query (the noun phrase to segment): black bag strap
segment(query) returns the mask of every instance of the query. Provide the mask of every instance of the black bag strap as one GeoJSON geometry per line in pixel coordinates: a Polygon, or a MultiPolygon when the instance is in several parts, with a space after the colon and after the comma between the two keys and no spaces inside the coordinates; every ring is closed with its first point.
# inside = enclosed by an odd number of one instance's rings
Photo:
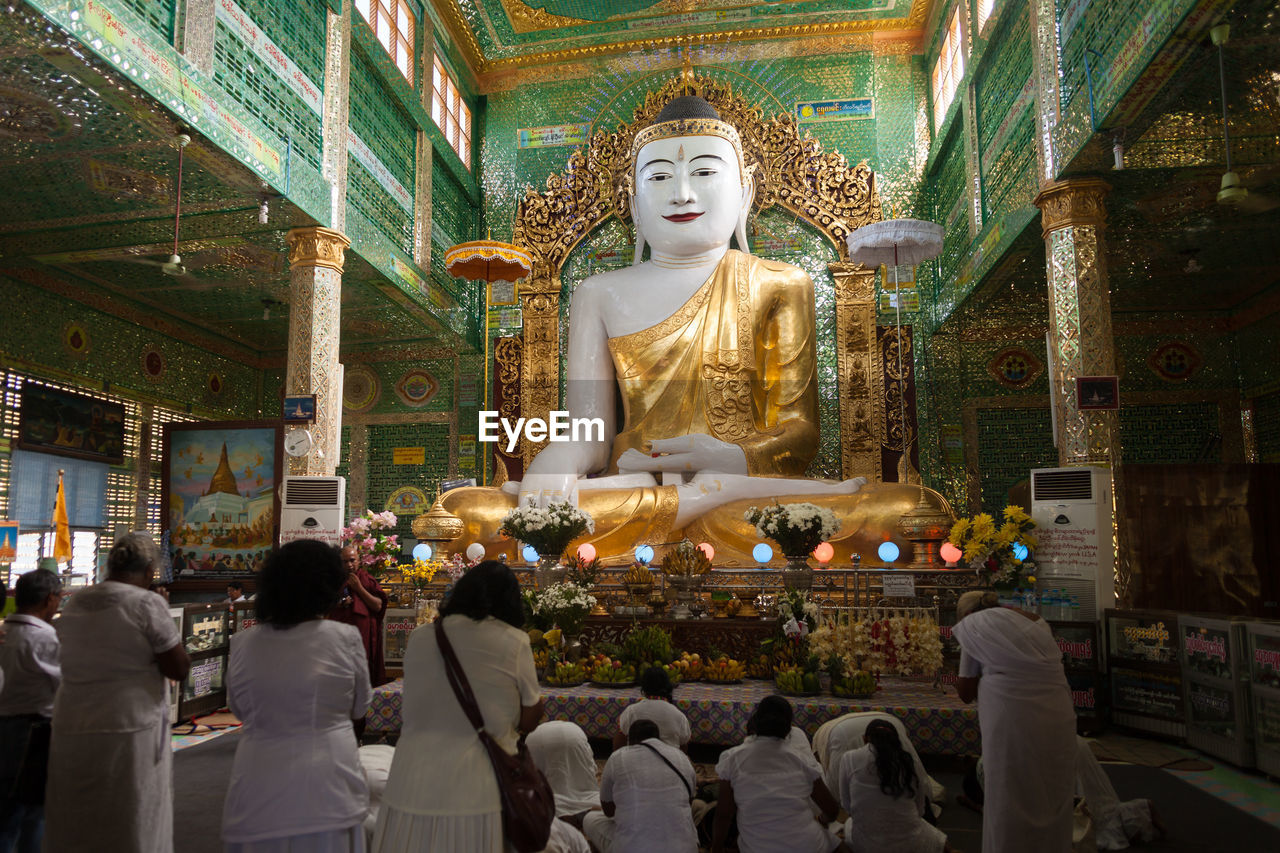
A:
{"type": "Polygon", "coordinates": [[[639,745],[646,747],[664,762],[680,779],[688,794],[689,799],[692,800],[694,796],[693,792],[687,779],[680,770],[655,747],[647,742],[643,742],[639,745]]]}
{"type": "Polygon", "coordinates": [[[484,721],[468,680],[460,664],[444,629],[443,618],[438,618],[435,624],[435,635],[445,663],[446,676],[465,715],[482,738],[489,735],[484,730],[484,721]]]}

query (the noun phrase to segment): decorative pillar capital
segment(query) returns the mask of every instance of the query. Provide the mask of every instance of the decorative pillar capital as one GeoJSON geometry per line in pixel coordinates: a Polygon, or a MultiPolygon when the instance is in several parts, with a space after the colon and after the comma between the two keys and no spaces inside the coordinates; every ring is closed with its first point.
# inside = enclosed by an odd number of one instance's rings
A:
{"type": "Polygon", "coordinates": [[[846,261],[830,262],[827,267],[835,282],[835,292],[837,301],[859,302],[875,302],[875,269],[846,261]]]}
{"type": "Polygon", "coordinates": [[[320,225],[291,229],[286,235],[289,251],[290,270],[302,267],[324,267],[342,274],[344,266],[344,251],[351,245],[351,241],[341,232],[320,225]]]}
{"type": "Polygon", "coordinates": [[[1106,219],[1105,197],[1113,187],[1100,178],[1085,177],[1065,179],[1047,184],[1035,198],[1034,203],[1042,212],[1042,234],[1046,239],[1052,231],[1073,226],[1093,226],[1101,229],[1105,227],[1106,219]]]}

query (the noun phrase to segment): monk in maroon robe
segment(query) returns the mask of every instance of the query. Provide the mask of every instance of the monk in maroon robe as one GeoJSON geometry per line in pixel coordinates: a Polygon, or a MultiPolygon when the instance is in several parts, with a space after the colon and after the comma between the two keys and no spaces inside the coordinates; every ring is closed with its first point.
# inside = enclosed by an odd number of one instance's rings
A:
{"type": "Polygon", "coordinates": [[[384,663],[383,642],[383,621],[388,603],[388,596],[378,583],[359,563],[357,549],[349,544],[342,551],[343,566],[348,571],[348,579],[339,604],[328,613],[328,618],[355,626],[360,633],[366,651],[371,685],[377,686],[387,682],[384,663]]]}

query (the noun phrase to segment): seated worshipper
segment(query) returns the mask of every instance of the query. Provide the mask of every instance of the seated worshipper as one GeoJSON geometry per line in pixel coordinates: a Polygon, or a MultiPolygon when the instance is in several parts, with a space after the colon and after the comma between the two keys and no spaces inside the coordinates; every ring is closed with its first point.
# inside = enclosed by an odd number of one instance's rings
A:
{"type": "Polygon", "coordinates": [[[147,533],[131,532],[118,538],[108,555],[106,581],[78,590],[65,604],[56,625],[61,645],[62,681],[55,699],[46,798],[45,853],[80,853],[103,850],[107,838],[111,849],[160,853],[173,850],[172,752],[169,742],[169,680],[182,681],[190,671],[190,661],[164,599],[147,589],[160,558],[159,548],[147,533]]]}
{"type": "Polygon", "coordinates": [[[501,799],[490,756],[468,719],[448,679],[438,636],[442,633],[455,654],[474,695],[485,728],[504,750],[515,754],[519,737],[535,730],[544,711],[529,639],[522,627],[524,618],[519,583],[510,568],[497,560],[485,560],[464,573],[440,607],[438,620],[412,631],[405,651],[401,733],[388,777],[372,845],[373,853],[419,853],[423,851],[465,851],[469,853],[506,853],[501,799]]]}
{"type": "Polygon", "coordinates": [[[614,735],[613,744],[615,750],[625,745],[631,725],[638,719],[650,719],[658,725],[661,739],[669,745],[686,751],[691,737],[691,727],[687,717],[673,702],[673,686],[666,671],[660,667],[647,668],[641,677],[640,690],[644,699],[627,707],[619,716],[619,731],[614,735]]]}
{"type": "Polygon", "coordinates": [[[1146,843],[1164,837],[1164,829],[1151,801],[1144,798],[1120,801],[1113,785],[1101,766],[1085,738],[1077,736],[1076,789],[1087,807],[1094,827],[1096,845],[1099,850],[1123,850],[1135,843],[1146,843]]]}
{"type": "MultiPolygon", "coordinates": [[[[796,726],[792,725],[785,742],[789,747],[805,758],[812,758],[814,754],[808,738],[804,731],[796,726]]],[[[747,734],[743,741],[744,744],[754,741],[759,737],[756,731],[756,716],[754,712],[748,719],[746,726],[747,734]]],[[[829,790],[835,790],[829,785],[829,790]]]]}
{"type": "Polygon", "coordinates": [[[579,816],[588,811],[600,809],[599,783],[597,779],[597,766],[586,733],[575,723],[564,721],[550,721],[540,724],[525,740],[534,761],[546,777],[555,795],[557,816],[565,818],[579,816]]]}
{"type": "Polygon", "coordinates": [[[327,614],[327,618],[355,626],[359,632],[366,652],[367,665],[372,686],[379,686],[389,681],[385,671],[382,628],[389,598],[376,579],[360,565],[358,547],[348,542],[341,551],[342,565],[347,574],[341,596],[332,610],[327,614]]]}
{"type": "Polygon", "coordinates": [[[362,853],[366,849],[363,822],[369,804],[368,781],[359,761],[354,723],[362,722],[371,698],[365,651],[355,628],[322,617],[335,605],[346,577],[337,548],[316,540],[297,540],[271,553],[260,575],[256,625],[233,635],[227,675],[228,703],[232,712],[243,722],[223,811],[222,835],[227,853],[292,853],[299,850],[326,853],[362,853]]]}
{"type": "Polygon", "coordinates": [[[1059,649],[1046,622],[1036,614],[1001,606],[995,592],[975,590],[963,594],[957,602],[957,621],[952,631],[961,648],[957,693],[964,702],[978,700],[984,770],[983,852],[994,853],[1016,849],[1050,853],[1067,853],[1072,847],[1076,744],[1076,719],[1059,649]]]}
{"type": "Polygon", "coordinates": [[[843,848],[839,839],[824,827],[837,816],[839,807],[823,781],[821,767],[813,757],[800,755],[786,743],[792,724],[793,712],[790,703],[782,696],[773,695],[763,698],[754,714],[756,739],[725,751],[716,766],[720,786],[716,809],[712,853],[723,852],[731,822],[736,814],[738,826],[738,849],[743,853],[771,853],[782,850],[804,853],[826,853],[843,848]],[[825,824],[816,823],[810,801],[820,806],[825,824]]]}
{"type": "Polygon", "coordinates": [[[849,713],[828,721],[818,728],[813,740],[813,750],[824,770],[824,779],[832,792],[836,794],[838,786],[838,768],[841,757],[849,751],[861,748],[865,742],[864,736],[868,726],[875,720],[883,720],[893,726],[903,747],[912,757],[916,773],[929,799],[935,803],[934,810],[936,815],[938,809],[936,805],[944,799],[946,792],[945,787],[928,775],[908,735],[906,728],[899,718],[889,713],[872,711],[849,713]]]}
{"type": "Polygon", "coordinates": [[[693,767],[685,754],[660,739],[658,727],[652,720],[639,719],[628,730],[628,745],[614,752],[606,764],[600,786],[601,812],[589,812],[584,820],[583,832],[600,853],[695,853],[699,847],[690,804],[694,795],[696,779],[693,767]]]}
{"type": "Polygon", "coordinates": [[[4,642],[0,646],[0,782],[0,852],[34,853],[40,848],[44,822],[44,803],[50,730],[56,691],[61,680],[59,640],[51,621],[62,600],[62,584],[57,574],[40,568],[19,576],[15,585],[16,612],[6,617],[4,642]]]}
{"type": "Polygon", "coordinates": [[[865,746],[843,753],[838,766],[838,800],[849,815],[845,828],[845,843],[855,853],[941,853],[950,849],[942,832],[925,821],[923,816],[928,804],[923,777],[917,774],[916,761],[903,746],[895,727],[885,719],[870,721],[864,734],[865,746]]]}

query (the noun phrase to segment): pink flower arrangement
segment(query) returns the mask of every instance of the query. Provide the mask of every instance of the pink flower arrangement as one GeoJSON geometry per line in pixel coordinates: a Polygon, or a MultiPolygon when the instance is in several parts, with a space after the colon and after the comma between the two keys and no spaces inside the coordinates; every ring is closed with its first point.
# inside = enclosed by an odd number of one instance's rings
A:
{"type": "Polygon", "coordinates": [[[348,526],[343,529],[343,546],[355,547],[360,565],[375,577],[397,564],[400,548],[397,535],[388,531],[393,530],[398,522],[396,515],[389,511],[377,513],[367,509],[363,515],[351,520],[348,526]]]}

